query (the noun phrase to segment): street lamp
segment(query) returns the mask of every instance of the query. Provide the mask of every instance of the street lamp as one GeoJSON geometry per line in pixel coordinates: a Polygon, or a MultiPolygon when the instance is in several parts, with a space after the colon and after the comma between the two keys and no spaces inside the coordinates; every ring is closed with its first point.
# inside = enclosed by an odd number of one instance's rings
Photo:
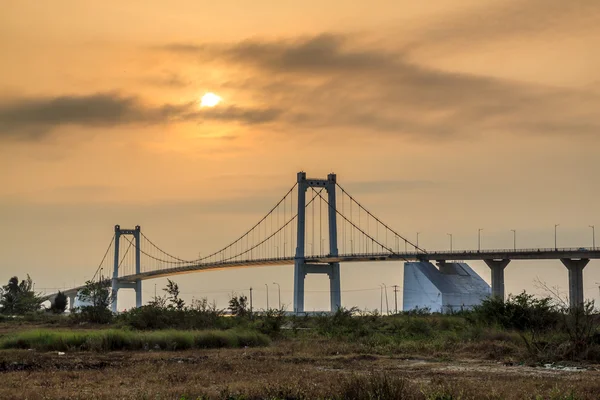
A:
{"type": "Polygon", "coordinates": [[[279,310],[281,310],[281,296],[280,285],[276,282],[274,282],[272,283],[278,286],[278,298],[279,310]]]}
{"type": "Polygon", "coordinates": [[[265,282],[266,292],[266,298],[267,312],[269,309],[269,295],[268,286],[265,282]]]}
{"type": "Polygon", "coordinates": [[[588,226],[592,229],[592,233],[593,245],[592,249],[595,250],[595,227],[594,225],[590,225],[588,226]]]}
{"type": "Polygon", "coordinates": [[[450,252],[454,251],[453,250],[453,234],[451,233],[447,233],[448,237],[449,235],[450,241],[450,252]]]}
{"type": "Polygon", "coordinates": [[[513,248],[515,252],[516,250],[516,230],[514,229],[510,230],[513,232],[513,248]]]}
{"type": "Polygon", "coordinates": [[[419,236],[420,232],[416,232],[416,246],[418,249],[419,245],[419,236]]]}
{"type": "Polygon", "coordinates": [[[478,252],[480,252],[481,248],[481,232],[483,229],[484,228],[479,228],[478,231],[478,252]]]}
{"type": "Polygon", "coordinates": [[[557,227],[561,224],[555,224],[554,227],[554,231],[555,247],[555,251],[557,251],[557,227]]]}

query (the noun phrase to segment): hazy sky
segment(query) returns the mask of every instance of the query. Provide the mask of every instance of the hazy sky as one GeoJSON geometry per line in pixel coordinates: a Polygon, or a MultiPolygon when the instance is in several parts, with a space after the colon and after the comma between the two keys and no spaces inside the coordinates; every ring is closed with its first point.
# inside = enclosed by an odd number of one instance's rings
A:
{"type": "MultiPolygon", "coordinates": [[[[77,284],[92,276],[113,233],[113,225],[141,226],[146,235],[166,250],[188,259],[213,251],[240,235],[274,204],[294,182],[300,169],[317,178],[336,171],[339,182],[392,227],[412,238],[420,231],[420,243],[427,249],[447,249],[449,231],[454,235],[454,248],[476,248],[478,228],[483,228],[483,247],[503,248],[512,246],[512,228],[517,230],[519,247],[552,247],[557,222],[559,246],[591,247],[593,223],[600,229],[600,158],[600,2],[593,0],[553,0],[509,1],[451,0],[432,3],[409,1],[176,1],[2,1],[0,17],[0,209],[0,281],[30,273],[38,288],[77,284]],[[224,99],[216,108],[199,108],[199,98],[210,91],[224,99]]],[[[209,296],[224,306],[231,291],[256,286],[255,304],[260,307],[265,283],[280,282],[283,302],[291,305],[292,267],[268,267],[194,274],[176,277],[187,299],[209,296]]],[[[402,263],[342,264],[342,301],[346,306],[379,307],[379,283],[402,285],[402,263]]],[[[534,291],[534,278],[567,289],[567,271],[558,261],[511,263],[507,269],[507,292],[534,291]]],[[[328,306],[327,278],[313,275],[307,279],[306,310],[328,306]]],[[[598,299],[599,261],[592,261],[584,271],[586,297],[598,299]]],[[[148,299],[164,280],[144,281],[144,300],[148,299]]],[[[483,263],[471,264],[489,282],[489,272],[483,263]]]]}

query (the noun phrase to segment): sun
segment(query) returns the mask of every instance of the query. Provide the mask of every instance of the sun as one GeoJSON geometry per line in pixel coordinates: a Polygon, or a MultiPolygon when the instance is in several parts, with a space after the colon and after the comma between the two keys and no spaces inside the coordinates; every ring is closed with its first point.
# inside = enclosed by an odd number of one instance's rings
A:
{"type": "Polygon", "coordinates": [[[213,107],[217,105],[222,101],[221,97],[211,92],[209,92],[204,94],[201,98],[200,105],[200,107],[213,107]]]}

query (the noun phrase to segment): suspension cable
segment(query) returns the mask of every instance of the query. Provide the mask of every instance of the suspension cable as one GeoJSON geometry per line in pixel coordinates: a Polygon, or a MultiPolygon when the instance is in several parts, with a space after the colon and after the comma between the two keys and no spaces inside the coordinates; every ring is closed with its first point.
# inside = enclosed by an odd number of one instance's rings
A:
{"type": "MultiPolygon", "coordinates": [[[[393,254],[399,255],[397,254],[399,253],[394,252],[394,250],[385,246],[377,240],[375,239],[360,228],[353,224],[352,225],[367,237],[393,254]]],[[[337,214],[339,214],[342,218],[348,222],[351,222],[343,215],[325,199],[322,197],[320,193],[316,194],[327,204],[328,204],[330,208],[335,210],[337,214]]],[[[405,257],[400,257],[406,261],[408,261],[405,257]]]]}
{"type": "Polygon", "coordinates": [[[369,215],[374,218],[377,222],[381,223],[384,227],[408,243],[417,250],[423,251],[421,252],[426,253],[428,252],[426,251],[415,244],[402,235],[398,233],[378,218],[370,212],[360,203],[355,199],[336,182],[336,184],[340,189],[344,193],[362,209],[369,215]]]}
{"type": "Polygon", "coordinates": [[[102,267],[103,264],[109,252],[111,247],[113,244],[115,240],[115,236],[114,234],[101,261],[91,280],[92,281],[94,281],[95,278],[102,267]]]}

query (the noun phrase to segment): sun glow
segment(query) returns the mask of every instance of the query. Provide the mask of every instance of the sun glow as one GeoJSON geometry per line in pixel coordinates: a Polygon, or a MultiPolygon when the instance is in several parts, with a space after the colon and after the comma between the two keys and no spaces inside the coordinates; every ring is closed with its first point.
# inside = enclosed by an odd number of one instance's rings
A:
{"type": "Polygon", "coordinates": [[[201,98],[200,105],[200,107],[213,107],[217,105],[222,101],[221,97],[213,93],[209,92],[204,94],[201,98]]]}

